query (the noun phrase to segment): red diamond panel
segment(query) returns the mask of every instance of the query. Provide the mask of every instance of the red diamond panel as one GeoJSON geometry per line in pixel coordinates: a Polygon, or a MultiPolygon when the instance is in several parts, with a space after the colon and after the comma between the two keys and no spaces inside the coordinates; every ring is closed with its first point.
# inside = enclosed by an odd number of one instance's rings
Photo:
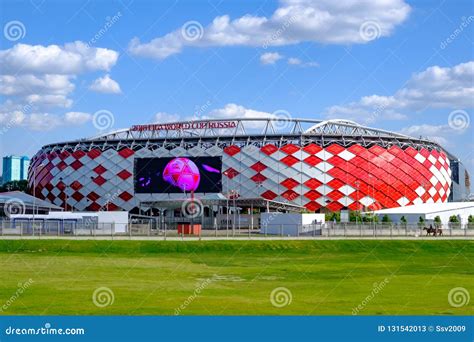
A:
{"type": "Polygon", "coordinates": [[[281,150],[285,153],[290,155],[300,150],[300,147],[297,146],[293,144],[289,144],[282,146],[280,150],[281,150]]]}
{"type": "Polygon", "coordinates": [[[267,155],[270,155],[277,151],[278,149],[275,145],[271,144],[267,144],[261,148],[261,151],[267,155]]]}
{"type": "Polygon", "coordinates": [[[123,192],[118,196],[125,201],[129,201],[129,200],[134,197],[129,193],[126,191],[123,192]]]}
{"type": "Polygon", "coordinates": [[[281,196],[289,201],[293,201],[294,200],[298,197],[299,197],[298,193],[292,190],[288,190],[281,194],[281,196]]]}
{"type": "Polygon", "coordinates": [[[126,170],[124,170],[120,171],[117,175],[118,176],[122,179],[125,180],[129,178],[132,174],[126,170]]]}
{"type": "Polygon", "coordinates": [[[70,166],[75,170],[77,170],[83,166],[83,165],[79,160],[75,160],[70,166]]]}
{"type": "Polygon", "coordinates": [[[299,185],[299,182],[291,178],[287,178],[289,179],[286,179],[279,184],[283,185],[285,187],[290,190],[299,185]]]}
{"type": "Polygon", "coordinates": [[[99,165],[93,169],[93,171],[100,175],[106,171],[108,171],[101,165],[99,165]]]}
{"type": "Polygon", "coordinates": [[[322,147],[313,143],[311,143],[303,148],[303,149],[306,153],[314,155],[322,150],[322,147]]]}
{"type": "Polygon", "coordinates": [[[314,202],[308,202],[308,203],[304,205],[307,209],[311,211],[315,211],[319,209],[321,207],[318,203],[314,202]]]}
{"type": "Polygon", "coordinates": [[[252,180],[257,183],[261,183],[265,181],[267,178],[263,175],[261,173],[257,173],[257,174],[251,177],[252,180]]]}
{"type": "Polygon", "coordinates": [[[311,178],[304,183],[307,187],[311,189],[315,189],[322,185],[322,182],[321,182],[314,178],[311,178]]]}
{"type": "Polygon", "coordinates": [[[332,144],[324,149],[332,154],[336,155],[345,150],[345,148],[337,144],[332,144]]]}
{"type": "Polygon", "coordinates": [[[303,161],[312,166],[314,166],[318,164],[323,160],[313,155],[311,155],[303,160],[303,161]]]}
{"type": "Polygon", "coordinates": [[[341,198],[344,197],[344,194],[337,190],[334,190],[327,194],[327,196],[335,201],[336,201],[341,198]]]}
{"type": "Polygon", "coordinates": [[[92,201],[95,201],[100,198],[100,196],[94,192],[92,192],[88,194],[87,197],[88,198],[92,201]]]}
{"type": "Polygon", "coordinates": [[[231,145],[226,147],[225,146],[224,151],[225,153],[231,156],[233,156],[238,153],[239,153],[241,149],[237,146],[235,145],[231,145]]]}
{"type": "Polygon", "coordinates": [[[103,177],[99,175],[98,177],[94,178],[93,177],[93,182],[100,186],[104,184],[106,181],[103,177]]]}
{"type": "Polygon", "coordinates": [[[314,190],[310,190],[304,194],[305,197],[312,201],[313,201],[321,197],[322,195],[318,192],[314,190]]]}
{"type": "Polygon", "coordinates": [[[71,183],[70,187],[74,190],[76,190],[76,191],[81,189],[83,187],[81,183],[77,181],[73,181],[75,182],[71,183]]]}
{"type": "Polygon", "coordinates": [[[343,207],[343,205],[338,202],[332,202],[326,205],[326,207],[332,211],[340,211],[343,207]]]}
{"type": "Polygon", "coordinates": [[[88,206],[87,209],[87,210],[92,211],[99,211],[101,208],[101,206],[95,202],[94,202],[88,206]]]}
{"type": "Polygon", "coordinates": [[[334,189],[338,189],[344,185],[346,184],[346,183],[338,179],[334,179],[327,183],[330,187],[334,189]]]}
{"type": "Polygon", "coordinates": [[[87,153],[87,154],[89,158],[94,159],[101,155],[101,151],[97,149],[93,149],[88,152],[87,153]]]}
{"type": "Polygon", "coordinates": [[[124,148],[117,153],[124,158],[125,159],[126,159],[133,155],[134,153],[134,151],[132,149],[128,148],[124,148]]]}
{"type": "Polygon", "coordinates": [[[269,190],[265,191],[265,192],[261,194],[261,198],[262,197],[268,200],[272,200],[277,197],[277,194],[276,194],[270,190],[269,190]]]}
{"type": "Polygon", "coordinates": [[[256,163],[251,166],[250,166],[254,171],[259,172],[260,172],[266,169],[267,167],[267,166],[260,162],[258,162],[256,163]]]}
{"type": "Polygon", "coordinates": [[[83,151],[82,150],[78,150],[78,151],[73,152],[72,155],[74,158],[79,159],[83,157],[86,153],[83,151]]]}
{"type": "Polygon", "coordinates": [[[295,157],[291,155],[287,155],[287,156],[281,159],[280,161],[286,165],[289,166],[291,166],[298,162],[298,159],[295,157]]]}
{"type": "Polygon", "coordinates": [[[231,179],[237,176],[239,173],[238,171],[232,168],[228,168],[225,172],[224,170],[224,175],[225,175],[230,179],[231,179]]]}
{"type": "Polygon", "coordinates": [[[61,162],[57,164],[58,169],[62,171],[63,170],[67,167],[67,164],[63,161],[61,161],[61,162]]]}
{"type": "Polygon", "coordinates": [[[84,199],[84,195],[83,195],[79,192],[76,191],[76,193],[75,191],[71,197],[75,199],[76,201],[80,201],[83,197],[84,199]]]}

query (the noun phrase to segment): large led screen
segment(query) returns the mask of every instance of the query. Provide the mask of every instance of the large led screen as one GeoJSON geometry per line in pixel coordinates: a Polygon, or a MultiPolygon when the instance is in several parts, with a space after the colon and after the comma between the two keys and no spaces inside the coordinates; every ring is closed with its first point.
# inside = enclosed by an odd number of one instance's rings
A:
{"type": "Polygon", "coordinates": [[[135,158],[135,193],[187,193],[191,192],[200,193],[217,193],[222,191],[222,177],[221,175],[222,163],[221,157],[175,157],[167,158],[135,158]]]}

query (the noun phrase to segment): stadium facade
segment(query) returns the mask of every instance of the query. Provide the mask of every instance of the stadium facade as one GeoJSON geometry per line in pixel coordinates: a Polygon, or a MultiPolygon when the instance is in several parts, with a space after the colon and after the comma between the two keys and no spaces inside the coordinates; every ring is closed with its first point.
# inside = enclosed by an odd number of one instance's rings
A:
{"type": "Polygon", "coordinates": [[[117,210],[134,211],[144,203],[156,205],[169,201],[181,200],[190,194],[200,199],[221,199],[258,200],[291,205],[313,212],[323,210],[337,211],[347,208],[353,210],[373,210],[425,203],[437,203],[460,199],[468,193],[469,176],[457,158],[447,152],[438,144],[430,140],[414,138],[397,133],[366,127],[348,120],[325,120],[248,118],[231,120],[207,120],[135,126],[90,138],[46,145],[32,159],[29,171],[29,187],[37,196],[61,207],[80,211],[117,210]]]}

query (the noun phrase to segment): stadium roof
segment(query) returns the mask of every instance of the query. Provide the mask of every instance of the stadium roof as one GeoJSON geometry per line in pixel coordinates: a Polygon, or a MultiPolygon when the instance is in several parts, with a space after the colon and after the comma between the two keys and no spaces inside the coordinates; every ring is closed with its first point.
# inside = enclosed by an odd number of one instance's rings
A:
{"type": "Polygon", "coordinates": [[[143,139],[162,138],[205,137],[240,136],[255,135],[276,135],[289,134],[316,135],[371,136],[393,138],[411,138],[408,136],[397,133],[364,126],[352,121],[339,119],[327,120],[318,120],[290,118],[282,116],[283,117],[219,119],[210,119],[194,121],[184,121],[172,122],[161,124],[141,125],[149,127],[158,125],[160,129],[156,129],[134,130],[133,127],[129,129],[123,129],[98,135],[87,140],[143,139]],[[189,127],[189,124],[194,122],[205,123],[225,123],[234,122],[230,127],[223,128],[217,125],[220,128],[215,128],[204,125],[203,126],[207,128],[200,128],[189,127]],[[166,127],[186,127],[181,129],[166,129],[166,127]]]}
{"type": "Polygon", "coordinates": [[[364,126],[352,121],[339,119],[325,120],[318,120],[290,118],[288,113],[283,112],[287,114],[273,117],[247,118],[215,119],[197,120],[137,125],[130,128],[103,133],[93,137],[70,141],[48,144],[42,149],[58,151],[65,149],[88,149],[97,148],[105,150],[113,146],[130,146],[135,149],[144,147],[152,150],[165,145],[173,148],[179,146],[185,147],[186,144],[208,144],[219,145],[231,142],[238,145],[274,143],[281,146],[291,140],[304,144],[312,142],[325,146],[336,143],[346,147],[356,143],[366,146],[377,144],[384,146],[396,144],[402,148],[410,146],[423,147],[429,149],[443,150],[449,154],[451,159],[458,159],[435,142],[421,137],[417,138],[398,133],[370,127],[364,126]]]}
{"type": "Polygon", "coordinates": [[[32,208],[33,206],[38,209],[58,210],[62,210],[64,209],[49,202],[35,197],[20,191],[12,191],[10,192],[6,192],[0,193],[0,206],[3,206],[8,203],[15,206],[22,205],[24,209],[28,208],[32,208]]]}

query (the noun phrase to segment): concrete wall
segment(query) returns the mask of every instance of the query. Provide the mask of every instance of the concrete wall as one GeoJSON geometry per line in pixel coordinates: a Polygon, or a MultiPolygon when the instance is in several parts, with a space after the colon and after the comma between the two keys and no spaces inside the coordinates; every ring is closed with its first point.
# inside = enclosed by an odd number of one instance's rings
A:
{"type": "Polygon", "coordinates": [[[267,213],[261,213],[261,227],[260,232],[261,234],[295,236],[306,234],[310,234],[314,229],[319,228],[320,224],[325,223],[325,214],[303,214],[272,212],[267,213]]]}

